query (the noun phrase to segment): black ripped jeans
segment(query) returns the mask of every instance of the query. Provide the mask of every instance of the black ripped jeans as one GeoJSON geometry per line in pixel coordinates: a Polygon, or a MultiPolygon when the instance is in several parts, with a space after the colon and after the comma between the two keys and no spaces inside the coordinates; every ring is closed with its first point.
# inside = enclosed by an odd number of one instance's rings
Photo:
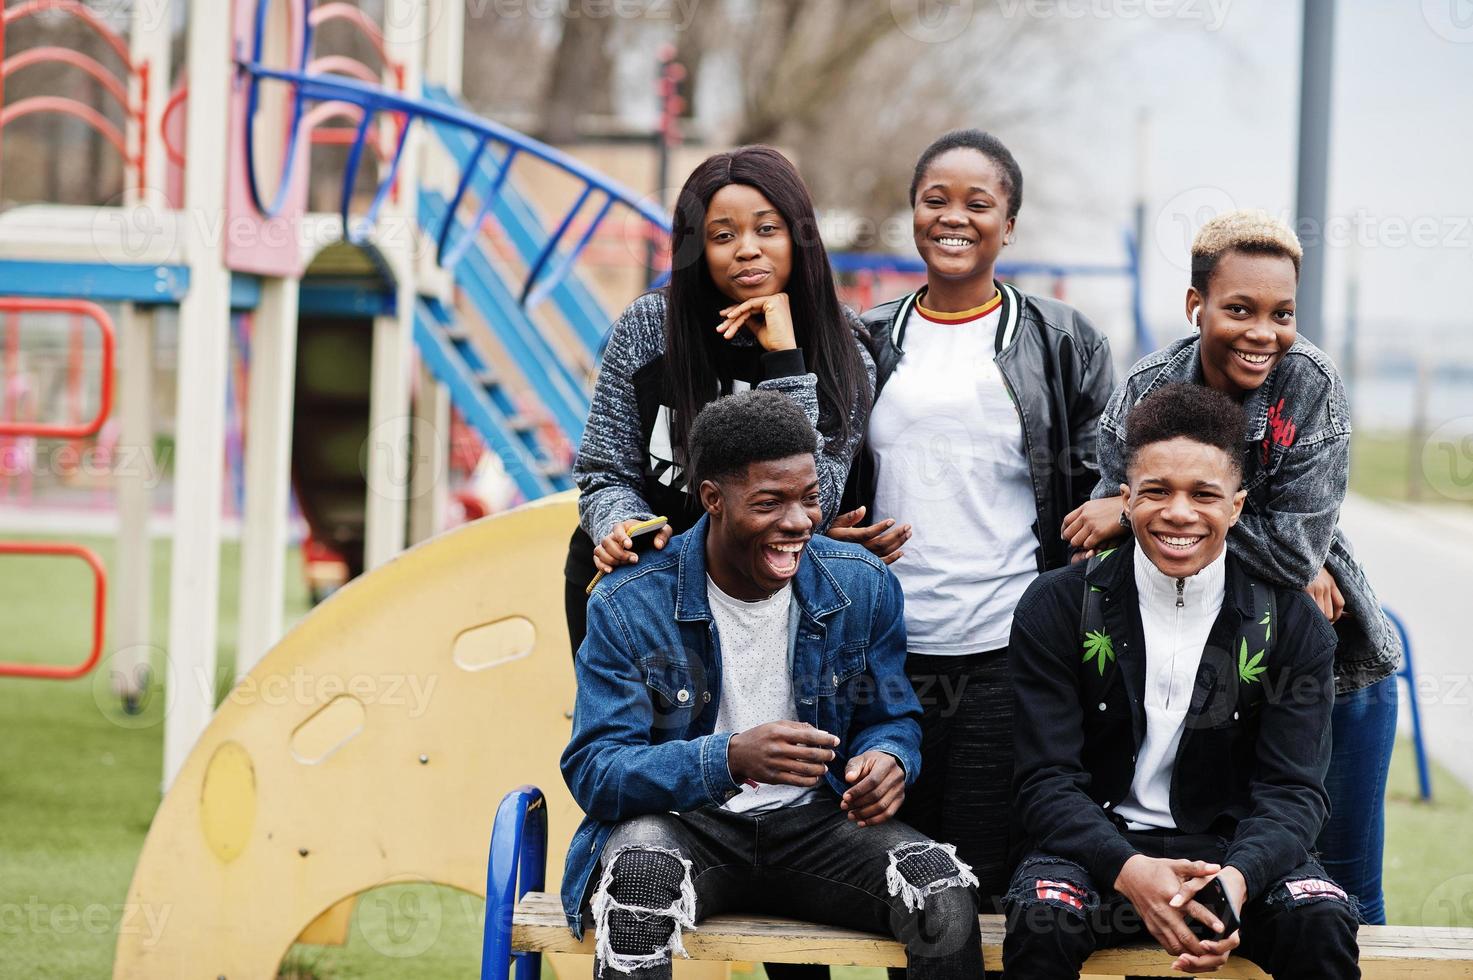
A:
{"type": "Polygon", "coordinates": [[[615,829],[603,852],[598,882],[585,909],[585,922],[590,915],[601,958],[595,972],[605,980],[669,980],[673,969],[667,951],[680,943],[682,927],[719,913],[742,912],[776,915],[892,936],[906,945],[911,980],[976,980],[982,970],[977,898],[968,874],[940,847],[897,820],[862,828],[845,818],[833,793],[824,788],[816,801],[758,814],[735,814],[712,806],[684,814],[656,814],[627,820],[615,829]]]}
{"type": "MultiPolygon", "coordinates": [[[[1131,904],[1108,884],[1103,887],[1076,863],[1034,851],[1019,866],[1006,899],[1007,928],[1004,946],[1004,971],[1009,980],[1076,978],[1085,960],[1097,949],[1142,942],[1155,943],[1131,904]]],[[[1350,900],[1313,859],[1294,870],[1245,904],[1241,914],[1241,944],[1231,955],[1245,957],[1279,980],[1352,980],[1359,977],[1356,913],[1350,900]]],[[[1191,835],[1165,831],[1122,832],[1135,849],[1146,856],[1223,863],[1227,842],[1214,835],[1191,835]]]]}

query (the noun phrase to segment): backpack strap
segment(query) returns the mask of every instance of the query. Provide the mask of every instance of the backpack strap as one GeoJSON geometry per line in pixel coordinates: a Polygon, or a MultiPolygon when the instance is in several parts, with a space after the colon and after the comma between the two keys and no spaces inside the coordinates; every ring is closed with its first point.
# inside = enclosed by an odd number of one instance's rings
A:
{"type": "Polygon", "coordinates": [[[1260,665],[1266,665],[1271,661],[1279,630],[1276,590],[1250,576],[1249,581],[1251,599],[1252,615],[1243,619],[1234,642],[1234,655],[1246,652],[1250,659],[1259,651],[1263,651],[1263,657],[1258,661],[1260,665]]]}
{"type": "Polygon", "coordinates": [[[1105,628],[1104,612],[1101,599],[1102,591],[1088,583],[1089,577],[1100,565],[1104,557],[1109,556],[1107,551],[1104,556],[1097,554],[1088,559],[1084,594],[1082,603],[1079,629],[1081,648],[1090,632],[1103,632],[1105,628]]]}

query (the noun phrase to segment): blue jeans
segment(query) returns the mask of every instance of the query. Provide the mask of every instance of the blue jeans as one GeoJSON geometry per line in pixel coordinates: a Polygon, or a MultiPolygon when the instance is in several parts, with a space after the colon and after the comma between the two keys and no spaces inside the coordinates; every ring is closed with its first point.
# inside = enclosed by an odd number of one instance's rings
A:
{"type": "Polygon", "coordinates": [[[1399,679],[1394,674],[1366,688],[1337,697],[1332,714],[1332,754],[1325,785],[1330,801],[1330,818],[1316,843],[1324,868],[1334,880],[1359,900],[1362,920],[1370,924],[1386,924],[1382,879],[1385,790],[1396,730],[1399,679]]]}

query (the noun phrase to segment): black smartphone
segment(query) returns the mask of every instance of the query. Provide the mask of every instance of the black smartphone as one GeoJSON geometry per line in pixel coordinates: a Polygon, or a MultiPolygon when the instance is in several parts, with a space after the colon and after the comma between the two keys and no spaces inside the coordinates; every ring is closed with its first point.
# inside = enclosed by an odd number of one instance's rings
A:
{"type": "Polygon", "coordinates": [[[1199,940],[1217,940],[1231,935],[1240,928],[1239,920],[1219,878],[1214,878],[1196,894],[1195,901],[1215,915],[1225,928],[1221,933],[1214,932],[1209,925],[1188,917],[1189,928],[1199,940]]]}
{"type": "MultiPolygon", "coordinates": [[[[668,525],[668,519],[664,517],[657,517],[630,527],[626,532],[632,543],[632,550],[636,553],[642,553],[653,543],[657,532],[668,525]]],[[[605,573],[600,570],[586,588],[586,594],[590,595],[605,573]]]]}

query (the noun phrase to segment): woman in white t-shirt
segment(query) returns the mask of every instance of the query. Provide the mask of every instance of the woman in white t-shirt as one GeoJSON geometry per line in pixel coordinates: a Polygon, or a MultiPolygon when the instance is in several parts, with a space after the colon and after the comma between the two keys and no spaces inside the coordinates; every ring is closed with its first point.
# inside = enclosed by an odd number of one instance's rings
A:
{"type": "Polygon", "coordinates": [[[927,286],[863,314],[877,367],[876,397],[865,441],[850,478],[848,506],[828,534],[860,543],[892,563],[905,591],[909,674],[924,707],[922,770],[899,815],[919,831],[953,844],[979,877],[982,896],[1000,897],[1009,880],[1008,841],[1012,761],[1012,695],[1005,665],[1013,608],[1036,574],[1069,561],[1069,548],[1058,536],[1062,516],[1087,498],[1095,482],[1094,442],[1097,418],[1113,391],[1109,344],[1077,311],[1058,301],[1027,295],[994,279],[998,255],[1012,240],[1022,194],[1022,173],[1008,148],[990,134],[966,129],[942,136],[920,156],[910,190],[916,246],[927,267],[927,286]]]}

